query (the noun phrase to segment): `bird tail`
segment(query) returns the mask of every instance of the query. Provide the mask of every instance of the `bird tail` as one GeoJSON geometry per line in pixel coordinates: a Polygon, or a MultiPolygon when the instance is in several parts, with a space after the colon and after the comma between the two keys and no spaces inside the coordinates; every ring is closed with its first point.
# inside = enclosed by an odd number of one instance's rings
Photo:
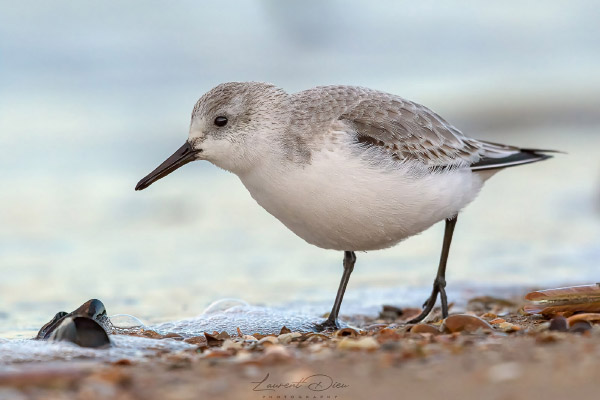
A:
{"type": "Polygon", "coordinates": [[[482,141],[484,152],[483,156],[476,162],[470,165],[471,170],[476,171],[480,171],[500,169],[532,163],[545,160],[553,157],[551,153],[562,153],[561,151],[551,150],[535,149],[521,148],[482,141]]]}

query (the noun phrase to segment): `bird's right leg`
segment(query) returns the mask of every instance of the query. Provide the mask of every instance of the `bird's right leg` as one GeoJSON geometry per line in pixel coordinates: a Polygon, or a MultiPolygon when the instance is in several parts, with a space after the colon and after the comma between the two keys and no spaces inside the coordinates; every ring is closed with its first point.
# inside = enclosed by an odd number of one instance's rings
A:
{"type": "Polygon", "coordinates": [[[423,320],[432,310],[436,302],[439,293],[442,307],[442,315],[445,319],[448,315],[448,308],[446,292],[445,290],[446,282],[445,278],[446,266],[453,234],[457,219],[457,215],[456,217],[446,219],[445,231],[442,251],[439,265],[435,280],[434,280],[432,293],[428,299],[423,305],[424,309],[419,315],[408,322],[409,323],[417,323],[423,320]]]}
{"type": "Polygon", "coordinates": [[[316,328],[319,331],[340,329],[340,325],[338,321],[338,316],[344,294],[356,261],[356,254],[352,251],[345,251],[343,264],[344,270],[333,307],[328,317],[324,322],[317,325],[316,328]]]}

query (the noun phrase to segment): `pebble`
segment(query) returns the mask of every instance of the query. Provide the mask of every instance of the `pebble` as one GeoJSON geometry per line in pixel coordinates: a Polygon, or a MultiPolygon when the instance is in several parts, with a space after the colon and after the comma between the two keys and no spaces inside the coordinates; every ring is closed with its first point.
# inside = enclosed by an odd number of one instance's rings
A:
{"type": "Polygon", "coordinates": [[[334,334],[337,337],[356,337],[358,336],[358,332],[355,330],[347,327],[336,331],[334,334]]]}
{"type": "Polygon", "coordinates": [[[217,337],[214,335],[209,334],[205,332],[204,334],[207,342],[208,347],[209,346],[220,346],[224,339],[221,339],[217,337]]]}
{"type": "Polygon", "coordinates": [[[481,314],[481,318],[488,319],[492,320],[497,318],[498,316],[496,314],[489,312],[487,312],[482,315],[481,314]]]}
{"type": "Polygon", "coordinates": [[[230,339],[225,339],[220,347],[224,350],[234,349],[235,350],[241,350],[242,348],[242,344],[238,342],[236,342],[230,339]]]}
{"type": "Polygon", "coordinates": [[[583,320],[575,322],[569,329],[569,332],[578,333],[584,333],[591,330],[592,326],[590,322],[583,320]]]}
{"type": "Polygon", "coordinates": [[[280,334],[277,338],[280,344],[289,344],[292,340],[301,336],[301,333],[297,332],[290,332],[292,333],[288,333],[280,334]]]}
{"type": "Polygon", "coordinates": [[[481,318],[472,315],[464,314],[456,314],[448,317],[444,320],[442,326],[442,330],[452,333],[457,332],[475,332],[479,330],[488,331],[492,331],[493,327],[487,322],[481,318]]]}
{"type": "Polygon", "coordinates": [[[370,336],[369,336],[358,339],[354,339],[347,337],[343,339],[338,343],[337,348],[343,350],[364,350],[369,351],[378,349],[380,346],[376,339],[370,336]]]}
{"type": "Polygon", "coordinates": [[[427,333],[437,335],[441,333],[438,327],[429,324],[421,323],[420,323],[413,326],[410,331],[412,333],[427,333]]]}
{"type": "Polygon", "coordinates": [[[521,327],[518,325],[513,324],[505,321],[506,322],[501,322],[497,324],[497,327],[503,331],[506,332],[515,332],[521,330],[521,327]]]}
{"type": "Polygon", "coordinates": [[[401,308],[395,306],[389,305],[384,305],[382,310],[380,313],[379,318],[386,320],[394,320],[399,317],[403,316],[404,312],[401,308]]]}
{"type": "Polygon", "coordinates": [[[278,344],[279,342],[278,338],[274,336],[265,336],[258,341],[258,344],[278,344]]]}
{"type": "Polygon", "coordinates": [[[549,330],[552,331],[566,332],[568,329],[568,322],[566,318],[562,316],[555,316],[555,317],[551,319],[550,323],[549,330]]]}
{"type": "Polygon", "coordinates": [[[599,323],[600,321],[600,313],[583,313],[581,314],[576,314],[572,316],[567,319],[569,326],[573,326],[576,322],[582,321],[586,321],[590,323],[599,323]]]}

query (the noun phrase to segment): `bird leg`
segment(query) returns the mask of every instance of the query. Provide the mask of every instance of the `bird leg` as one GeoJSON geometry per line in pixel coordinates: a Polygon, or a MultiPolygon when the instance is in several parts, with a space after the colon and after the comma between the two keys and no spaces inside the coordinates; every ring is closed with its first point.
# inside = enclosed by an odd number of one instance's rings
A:
{"type": "Polygon", "coordinates": [[[352,251],[345,251],[343,263],[344,270],[338,290],[333,307],[327,319],[322,323],[316,325],[316,329],[319,331],[332,330],[340,329],[340,325],[338,320],[338,316],[344,294],[356,261],[356,254],[352,251]]]}
{"type": "Polygon", "coordinates": [[[433,289],[431,295],[423,305],[423,310],[419,315],[408,322],[409,323],[417,323],[423,320],[432,310],[436,302],[438,293],[439,293],[442,307],[442,315],[445,319],[448,315],[448,309],[447,298],[445,289],[446,283],[445,276],[447,260],[454,230],[458,216],[455,217],[446,219],[445,230],[443,245],[440,261],[436,277],[433,284],[433,289]]]}

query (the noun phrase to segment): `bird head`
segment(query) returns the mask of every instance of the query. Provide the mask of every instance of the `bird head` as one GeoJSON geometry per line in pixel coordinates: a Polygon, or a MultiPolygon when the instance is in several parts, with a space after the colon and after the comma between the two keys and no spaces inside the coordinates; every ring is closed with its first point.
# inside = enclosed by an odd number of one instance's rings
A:
{"type": "Polygon", "coordinates": [[[289,96],[285,91],[270,84],[254,82],[231,82],[216,86],[200,98],[193,109],[188,138],[184,145],[137,184],[136,190],[142,190],[189,162],[197,160],[206,160],[228,171],[240,174],[251,169],[261,161],[265,153],[273,150],[273,137],[282,133],[286,129],[288,122],[288,114],[289,96]]]}

